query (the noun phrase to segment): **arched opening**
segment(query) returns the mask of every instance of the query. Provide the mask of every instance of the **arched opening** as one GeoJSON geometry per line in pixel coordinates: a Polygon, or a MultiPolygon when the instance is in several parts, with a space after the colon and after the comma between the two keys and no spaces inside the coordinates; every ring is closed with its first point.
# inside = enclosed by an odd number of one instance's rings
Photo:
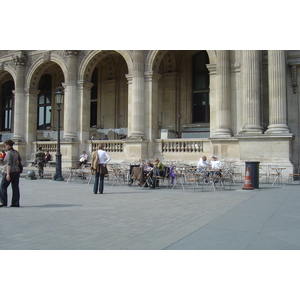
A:
{"type": "Polygon", "coordinates": [[[159,120],[160,138],[172,138],[176,137],[189,138],[200,138],[209,137],[210,125],[210,100],[209,96],[210,92],[210,87],[209,72],[206,65],[209,64],[209,57],[207,51],[203,50],[185,50],[175,51],[169,50],[164,54],[159,62],[158,68],[158,72],[161,76],[158,87],[158,112],[159,120]]]}
{"type": "Polygon", "coordinates": [[[39,83],[38,88],[40,92],[38,96],[38,108],[37,125],[37,129],[40,130],[46,130],[46,129],[50,130],[51,129],[51,125],[52,97],[52,75],[50,74],[46,74],[42,75],[39,83]]]}
{"type": "Polygon", "coordinates": [[[210,108],[209,95],[210,89],[209,72],[206,66],[209,62],[208,55],[206,51],[201,51],[193,55],[193,86],[192,115],[193,113],[192,123],[210,123],[210,108]]]}
{"type": "Polygon", "coordinates": [[[9,80],[5,82],[4,82],[1,87],[1,98],[0,113],[1,117],[0,128],[1,131],[11,131],[12,126],[13,106],[13,101],[14,97],[13,93],[14,87],[14,82],[13,80],[9,80]]]}
{"type": "MultiPolygon", "coordinates": [[[[51,62],[47,62],[38,66],[32,75],[30,83],[31,88],[29,91],[29,110],[31,113],[28,128],[29,133],[36,137],[37,141],[57,140],[57,111],[54,97],[54,93],[59,85],[65,81],[63,72],[61,68],[58,64],[51,62]]],[[[63,125],[63,106],[62,104],[61,123],[63,125]]]]}
{"type": "Polygon", "coordinates": [[[114,51],[109,51],[104,54],[101,52],[92,59],[93,65],[91,75],[91,83],[93,83],[93,87],[91,88],[90,107],[90,135],[95,134],[97,139],[103,139],[107,136],[108,139],[119,139],[127,135],[128,121],[128,86],[126,76],[125,76],[128,72],[127,64],[122,56],[118,53],[114,51]]]}

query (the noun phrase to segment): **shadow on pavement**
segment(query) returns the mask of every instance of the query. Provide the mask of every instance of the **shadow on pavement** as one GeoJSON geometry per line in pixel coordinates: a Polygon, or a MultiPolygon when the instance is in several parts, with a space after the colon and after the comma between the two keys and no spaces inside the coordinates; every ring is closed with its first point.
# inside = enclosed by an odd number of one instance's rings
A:
{"type": "Polygon", "coordinates": [[[64,207],[79,206],[83,206],[83,205],[67,204],[46,204],[44,205],[27,206],[20,206],[23,208],[38,207],[47,207],[51,208],[56,207],[64,207]]]}

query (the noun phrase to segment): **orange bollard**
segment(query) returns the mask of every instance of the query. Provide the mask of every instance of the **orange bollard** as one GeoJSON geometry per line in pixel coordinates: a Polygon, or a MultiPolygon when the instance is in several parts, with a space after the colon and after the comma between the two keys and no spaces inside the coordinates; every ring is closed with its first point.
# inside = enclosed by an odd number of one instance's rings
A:
{"type": "Polygon", "coordinates": [[[245,180],[243,190],[253,190],[254,188],[252,187],[251,178],[250,174],[249,167],[247,167],[246,172],[245,180]]]}

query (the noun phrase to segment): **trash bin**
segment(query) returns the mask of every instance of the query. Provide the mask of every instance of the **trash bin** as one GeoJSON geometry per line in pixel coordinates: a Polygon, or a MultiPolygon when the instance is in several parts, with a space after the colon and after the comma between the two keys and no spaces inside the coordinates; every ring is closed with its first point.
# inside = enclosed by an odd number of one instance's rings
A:
{"type": "Polygon", "coordinates": [[[244,163],[246,164],[245,168],[245,174],[248,166],[249,167],[251,180],[252,187],[256,189],[259,189],[259,166],[260,162],[249,161],[244,163]]]}

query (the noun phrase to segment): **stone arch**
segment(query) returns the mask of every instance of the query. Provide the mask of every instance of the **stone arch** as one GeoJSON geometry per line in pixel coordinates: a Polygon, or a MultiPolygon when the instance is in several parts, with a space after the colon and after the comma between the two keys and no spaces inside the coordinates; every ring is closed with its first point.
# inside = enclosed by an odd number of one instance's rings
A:
{"type": "Polygon", "coordinates": [[[101,50],[97,51],[90,51],[87,55],[82,61],[79,67],[78,74],[78,80],[82,80],[90,82],[93,71],[96,65],[98,64],[100,60],[112,53],[115,52],[119,53],[124,59],[126,63],[128,69],[128,73],[131,74],[132,72],[132,56],[130,52],[131,51],[115,50],[101,50]]]}
{"type": "Polygon", "coordinates": [[[50,59],[49,61],[45,61],[43,56],[42,56],[32,64],[26,75],[25,82],[25,88],[29,88],[31,87],[37,89],[39,81],[40,78],[44,71],[51,65],[55,63],[60,67],[63,73],[64,78],[66,78],[67,70],[67,68],[66,63],[60,55],[54,53],[50,55],[50,59]]]}
{"type": "MultiPolygon", "coordinates": [[[[145,64],[145,71],[154,71],[158,72],[159,67],[162,59],[167,52],[167,50],[153,50],[148,53],[145,64]]],[[[206,50],[208,54],[209,58],[210,64],[216,63],[216,51],[214,50],[206,50]]]]}
{"type": "Polygon", "coordinates": [[[4,63],[3,66],[3,70],[4,71],[0,72],[0,80],[6,76],[7,76],[8,72],[13,78],[14,82],[16,81],[16,70],[12,65],[4,63]]]}

